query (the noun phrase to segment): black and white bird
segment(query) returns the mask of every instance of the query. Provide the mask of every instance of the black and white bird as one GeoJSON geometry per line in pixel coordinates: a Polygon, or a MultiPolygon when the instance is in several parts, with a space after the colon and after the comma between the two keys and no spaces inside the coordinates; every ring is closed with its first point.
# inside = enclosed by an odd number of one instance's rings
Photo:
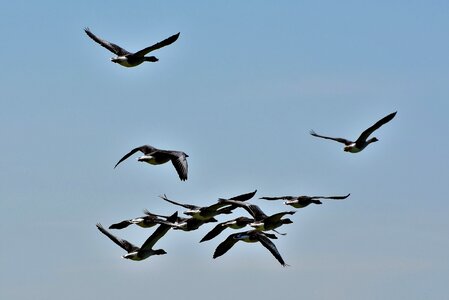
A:
{"type": "Polygon", "coordinates": [[[379,140],[375,137],[368,139],[368,138],[374,131],[378,129],[383,125],[392,120],[395,116],[397,112],[393,112],[383,118],[367,129],[363,132],[361,134],[355,142],[341,138],[336,138],[320,135],[315,132],[316,131],[311,130],[310,133],[313,136],[325,139],[333,140],[344,144],[344,152],[356,153],[360,152],[370,144],[379,140]]]}
{"type": "Polygon", "coordinates": [[[254,222],[248,224],[256,230],[263,231],[267,231],[272,230],[279,234],[282,234],[276,231],[276,227],[277,228],[285,224],[289,224],[294,223],[288,218],[282,219],[283,216],[287,215],[291,215],[295,214],[295,211],[287,211],[274,214],[270,216],[266,215],[257,205],[247,203],[240,201],[224,199],[219,199],[218,203],[225,203],[232,204],[236,206],[244,209],[254,218],[254,222]]]}
{"type": "Polygon", "coordinates": [[[303,208],[313,203],[316,204],[322,204],[322,202],[318,199],[328,199],[341,200],[345,199],[351,195],[349,194],[348,194],[344,196],[291,196],[269,197],[262,197],[258,199],[271,200],[286,200],[283,204],[289,205],[295,208],[303,208]]]}
{"type": "Polygon", "coordinates": [[[134,224],[143,228],[149,228],[161,223],[158,221],[164,221],[169,218],[168,216],[164,216],[151,213],[147,210],[144,210],[145,216],[135,218],[122,221],[118,223],[113,224],[108,228],[111,229],[122,229],[127,227],[130,225],[134,224]]]}
{"type": "Polygon", "coordinates": [[[218,224],[201,239],[200,242],[202,242],[210,240],[217,236],[227,228],[237,229],[241,229],[254,222],[254,219],[245,217],[239,217],[232,220],[226,221],[218,224]]]}
{"type": "MultiPolygon", "coordinates": [[[[160,198],[175,205],[181,206],[188,209],[184,214],[192,217],[199,220],[207,220],[221,214],[231,214],[232,210],[236,208],[236,206],[227,204],[229,203],[221,202],[215,203],[211,205],[202,207],[200,206],[189,204],[184,204],[168,199],[166,195],[161,195],[160,198]]],[[[256,191],[244,194],[233,197],[232,200],[245,201],[251,199],[255,194],[258,190],[254,190],[256,191]]]]}
{"type": "Polygon", "coordinates": [[[139,157],[137,160],[141,162],[145,162],[154,165],[159,165],[171,161],[176,170],[178,174],[180,179],[183,181],[187,180],[188,167],[187,160],[188,155],[182,151],[168,150],[161,150],[149,145],[144,145],[133,149],[119,160],[114,167],[115,168],[123,161],[135,153],[141,151],[144,155],[139,157]]]}
{"type": "Polygon", "coordinates": [[[224,254],[236,244],[237,242],[242,241],[249,243],[253,243],[258,242],[262,244],[265,248],[269,250],[272,255],[277,259],[282,266],[288,266],[285,262],[277,249],[275,245],[270,239],[277,239],[276,235],[254,230],[247,231],[233,234],[232,234],[227,237],[223,242],[218,245],[214,252],[213,257],[214,259],[224,254]]]}
{"type": "Polygon", "coordinates": [[[146,61],[153,62],[159,61],[155,56],[144,56],[153,51],[174,43],[179,37],[180,33],[173,35],[166,39],[151,46],[145,48],[137,52],[133,53],[126,50],[115,44],[102,39],[95,35],[86,27],[84,30],[87,35],[93,40],[116,55],[116,57],[110,59],[112,62],[117,63],[125,67],[133,67],[137,66],[146,61]]]}
{"type": "Polygon", "coordinates": [[[174,221],[158,221],[159,223],[168,225],[174,229],[174,230],[191,231],[198,229],[198,228],[204,224],[212,222],[219,222],[214,218],[212,218],[200,220],[192,217],[187,218],[179,217],[174,221]]]}
{"type": "MultiPolygon", "coordinates": [[[[121,257],[132,260],[137,261],[143,260],[151,256],[156,255],[161,255],[166,254],[166,251],[162,249],[153,249],[153,248],[157,241],[165,235],[171,227],[171,226],[164,224],[160,224],[150,237],[143,243],[141,247],[138,247],[127,241],[119,238],[113,235],[109,232],[99,223],[96,225],[99,230],[115,243],[122,248],[128,253],[121,257]]],[[[177,211],[171,216],[169,217],[167,221],[175,221],[177,217],[177,211]]]]}

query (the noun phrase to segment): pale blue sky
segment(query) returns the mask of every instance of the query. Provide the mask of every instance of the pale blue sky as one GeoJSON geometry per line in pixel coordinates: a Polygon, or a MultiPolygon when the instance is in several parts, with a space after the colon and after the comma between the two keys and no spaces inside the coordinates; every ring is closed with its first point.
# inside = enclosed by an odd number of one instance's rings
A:
{"type": "MultiPolygon", "coordinates": [[[[449,237],[447,188],[449,176],[449,138],[449,3],[442,1],[229,1],[220,4],[209,1],[135,1],[131,4],[107,1],[79,1],[68,3],[45,1],[8,1],[0,9],[1,58],[0,161],[0,235],[0,299],[118,299],[144,297],[155,299],[232,299],[236,297],[251,299],[442,299],[447,292],[449,237]],[[213,261],[212,252],[230,231],[207,243],[197,243],[212,225],[190,233],[170,231],[157,245],[169,254],[138,262],[121,259],[122,250],[96,230],[95,223],[109,224],[141,215],[143,209],[170,215],[176,208],[157,198],[162,193],[182,202],[203,205],[258,188],[257,197],[281,195],[352,195],[346,201],[330,201],[298,211],[275,244],[290,267],[282,268],[266,249],[256,244],[238,244],[225,255],[213,261]],[[86,26],[100,36],[133,52],[180,31],[180,39],[173,44],[154,53],[161,61],[127,69],[108,61],[112,54],[89,39],[82,30],[86,26]],[[130,159],[113,171],[113,166],[129,149],[145,144],[189,153],[189,181],[180,182],[171,165],[150,167],[130,159]],[[340,144],[311,137],[308,133],[311,128],[322,134],[353,138],[386,114],[398,110],[396,118],[376,132],[379,141],[355,156],[344,152],[340,144]],[[246,290],[248,284],[259,288],[246,290]]],[[[139,245],[153,230],[133,227],[113,233],[139,245]]],[[[252,200],[270,214],[287,208],[280,203],[252,200]]]]}

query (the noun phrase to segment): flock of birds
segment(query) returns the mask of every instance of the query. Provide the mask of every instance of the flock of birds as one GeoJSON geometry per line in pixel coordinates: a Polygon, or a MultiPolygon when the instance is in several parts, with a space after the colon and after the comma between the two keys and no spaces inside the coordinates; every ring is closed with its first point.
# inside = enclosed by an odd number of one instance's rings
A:
{"type": "MultiPolygon", "coordinates": [[[[204,224],[217,221],[216,216],[224,214],[231,214],[235,210],[240,208],[246,211],[250,217],[242,216],[219,223],[202,238],[200,242],[208,241],[216,237],[228,228],[235,229],[241,229],[250,226],[250,230],[231,234],[216,247],[213,258],[220,257],[232,248],[239,241],[251,243],[259,242],[263,246],[277,259],[282,266],[287,265],[272,240],[277,239],[277,235],[285,235],[285,233],[280,233],[276,229],[283,225],[293,223],[290,219],[284,216],[296,214],[294,210],[284,211],[267,216],[258,205],[247,202],[255,196],[257,190],[230,198],[221,198],[215,203],[203,207],[195,205],[179,203],[170,199],[165,195],[161,195],[160,198],[174,205],[183,207],[187,210],[183,213],[188,217],[179,217],[177,211],[170,215],[160,215],[144,210],[144,216],[126,220],[110,225],[108,229],[122,229],[134,224],[144,228],[157,226],[157,228],[139,248],[126,240],[117,237],[98,223],[96,228],[128,253],[121,257],[139,261],[154,255],[167,254],[164,249],[153,249],[155,245],[170,229],[186,231],[196,230],[204,224]]],[[[114,169],[122,162],[137,152],[144,153],[136,160],[154,165],[164,164],[171,161],[181,181],[188,180],[188,170],[187,155],[184,151],[166,150],[158,149],[149,145],[144,145],[133,149],[125,155],[115,164],[114,169]]],[[[145,56],[149,53],[173,43],[178,39],[180,33],[173,35],[162,41],[134,53],[129,52],[117,45],[102,39],[92,33],[89,28],[85,28],[85,33],[93,40],[116,55],[111,61],[126,67],[134,67],[146,61],[151,62],[159,61],[155,56],[145,56]]],[[[311,129],[310,134],[315,137],[332,140],[344,144],[344,152],[357,153],[363,150],[370,144],[379,140],[375,137],[369,138],[372,133],[395,117],[396,111],[389,114],[361,133],[357,140],[353,141],[342,138],[337,138],[320,135],[311,129]]],[[[342,196],[286,196],[264,197],[259,198],[266,200],[285,200],[284,204],[298,209],[306,207],[312,204],[322,204],[321,199],[327,199],[342,200],[348,198],[350,194],[342,196]]]]}

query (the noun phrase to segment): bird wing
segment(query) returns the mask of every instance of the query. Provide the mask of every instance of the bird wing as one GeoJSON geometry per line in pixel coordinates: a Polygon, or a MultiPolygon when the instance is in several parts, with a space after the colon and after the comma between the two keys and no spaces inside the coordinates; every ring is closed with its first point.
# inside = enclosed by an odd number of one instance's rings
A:
{"type": "Polygon", "coordinates": [[[218,224],[202,238],[200,242],[202,242],[210,240],[217,236],[227,228],[227,226],[223,226],[224,223],[227,223],[225,222],[218,224]]]}
{"type": "Polygon", "coordinates": [[[110,229],[122,229],[127,227],[133,223],[129,220],[124,220],[124,221],[110,225],[109,228],[110,229]]]}
{"type": "Polygon", "coordinates": [[[310,130],[310,134],[313,136],[318,137],[325,139],[328,139],[336,141],[342,143],[346,145],[349,145],[353,143],[352,141],[347,140],[343,138],[336,138],[330,137],[319,135],[314,131],[312,130],[310,130]]]}
{"type": "Polygon", "coordinates": [[[143,211],[145,215],[149,216],[150,217],[155,217],[153,218],[157,219],[157,217],[166,218],[166,219],[170,217],[168,216],[155,214],[150,212],[149,210],[145,209],[143,211]]]}
{"type": "Polygon", "coordinates": [[[97,228],[104,234],[112,240],[112,241],[125,250],[129,253],[135,251],[137,251],[139,248],[127,241],[123,239],[118,238],[110,233],[105,229],[103,227],[100,223],[97,223],[97,228]]]}
{"type": "Polygon", "coordinates": [[[144,56],[150,52],[171,44],[177,40],[180,34],[179,31],[177,34],[173,35],[166,39],[151,46],[145,48],[133,54],[135,56],[143,57],[144,56]]]}
{"type": "Polygon", "coordinates": [[[261,220],[267,217],[263,212],[257,205],[249,204],[245,202],[227,199],[218,199],[219,203],[227,203],[235,205],[235,206],[243,208],[257,221],[261,220]]]}
{"type": "Polygon", "coordinates": [[[313,196],[310,198],[315,199],[330,199],[341,200],[345,199],[350,196],[350,193],[344,196],[313,196]]]}
{"type": "Polygon", "coordinates": [[[120,56],[131,54],[131,53],[117,45],[113,43],[111,43],[98,37],[91,32],[89,28],[86,27],[84,30],[89,37],[102,46],[117,55],[120,56]]]}
{"type": "Polygon", "coordinates": [[[245,201],[250,199],[256,194],[257,190],[253,191],[255,192],[251,192],[249,193],[243,194],[230,198],[230,200],[245,201]]]}
{"type": "Polygon", "coordinates": [[[283,216],[288,215],[286,214],[292,215],[296,212],[294,211],[285,211],[287,212],[283,212],[277,213],[265,218],[264,221],[273,222],[278,222],[283,216]]]}
{"type": "Polygon", "coordinates": [[[183,181],[187,180],[188,169],[188,165],[187,161],[186,156],[183,152],[182,154],[178,155],[171,159],[171,161],[176,170],[178,174],[180,179],[183,181]]]}
{"type": "Polygon", "coordinates": [[[279,261],[282,266],[288,266],[283,259],[280,254],[275,245],[268,237],[263,234],[257,234],[257,238],[262,245],[271,252],[272,255],[279,261]]]}
{"type": "Polygon", "coordinates": [[[288,196],[281,196],[277,197],[262,197],[258,199],[271,200],[291,200],[295,198],[296,197],[288,196]]]}
{"type": "Polygon", "coordinates": [[[365,142],[372,133],[383,125],[392,120],[395,116],[397,112],[398,111],[396,111],[384,117],[378,121],[373,125],[367,129],[363,132],[362,133],[356,141],[356,146],[365,142]]]}
{"type": "Polygon", "coordinates": [[[261,210],[259,206],[252,204],[250,204],[245,207],[247,207],[247,211],[254,217],[255,221],[259,221],[267,218],[268,216],[261,210]]]}
{"type": "Polygon", "coordinates": [[[214,258],[216,258],[226,253],[229,249],[233,247],[235,243],[237,243],[239,240],[235,238],[236,236],[240,234],[241,233],[235,233],[237,234],[232,234],[227,237],[223,242],[218,245],[214,252],[213,257],[214,258]]]}
{"type": "Polygon", "coordinates": [[[175,205],[181,206],[188,209],[199,209],[200,207],[194,205],[186,204],[179,203],[172,200],[168,199],[166,195],[164,194],[165,195],[160,195],[159,197],[166,201],[171,203],[175,205]]]}
{"type": "Polygon", "coordinates": [[[150,154],[156,151],[157,149],[153,147],[148,145],[144,145],[133,149],[119,160],[114,167],[114,169],[123,161],[130,157],[131,156],[135,153],[139,151],[147,155],[148,154],[150,154]]]}
{"type": "MultiPolygon", "coordinates": [[[[168,225],[170,224],[164,224],[162,222],[149,238],[145,241],[141,247],[142,250],[147,250],[152,249],[155,244],[159,239],[165,235],[172,226],[168,225]]],[[[178,216],[176,211],[175,213],[168,218],[167,221],[172,223],[176,221],[176,220],[178,216]]]]}

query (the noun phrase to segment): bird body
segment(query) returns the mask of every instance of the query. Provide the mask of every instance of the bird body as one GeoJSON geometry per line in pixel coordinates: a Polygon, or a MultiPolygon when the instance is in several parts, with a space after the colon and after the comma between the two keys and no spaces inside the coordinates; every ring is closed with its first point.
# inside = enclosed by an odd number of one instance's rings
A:
{"type": "Polygon", "coordinates": [[[169,218],[168,216],[163,216],[150,213],[148,210],[144,210],[145,216],[135,218],[127,220],[122,221],[118,223],[113,224],[108,228],[111,229],[122,229],[127,227],[130,225],[134,224],[140,227],[145,228],[149,228],[154,226],[158,224],[160,224],[159,220],[165,220],[169,218]],[[160,219],[163,218],[165,219],[160,219]]]}

